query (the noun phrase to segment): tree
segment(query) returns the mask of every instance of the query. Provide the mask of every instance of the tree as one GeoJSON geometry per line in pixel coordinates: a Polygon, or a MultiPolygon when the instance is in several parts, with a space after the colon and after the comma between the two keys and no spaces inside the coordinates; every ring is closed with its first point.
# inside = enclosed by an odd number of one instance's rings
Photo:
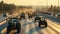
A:
{"type": "Polygon", "coordinates": [[[9,12],[16,8],[17,7],[13,4],[7,4],[2,1],[0,3],[0,12],[6,12],[6,11],[9,12]],[[4,11],[2,11],[2,10],[3,10],[4,11]]]}

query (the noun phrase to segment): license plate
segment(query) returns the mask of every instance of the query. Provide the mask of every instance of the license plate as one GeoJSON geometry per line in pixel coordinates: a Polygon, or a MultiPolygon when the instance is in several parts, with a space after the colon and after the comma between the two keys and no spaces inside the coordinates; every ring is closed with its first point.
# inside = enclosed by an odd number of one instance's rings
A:
{"type": "Polygon", "coordinates": [[[36,20],[36,22],[39,22],[39,20],[36,20]]]}
{"type": "Polygon", "coordinates": [[[41,27],[45,27],[45,25],[41,25],[41,27]]]}
{"type": "Polygon", "coordinates": [[[11,32],[17,32],[17,30],[11,30],[11,32]]]}

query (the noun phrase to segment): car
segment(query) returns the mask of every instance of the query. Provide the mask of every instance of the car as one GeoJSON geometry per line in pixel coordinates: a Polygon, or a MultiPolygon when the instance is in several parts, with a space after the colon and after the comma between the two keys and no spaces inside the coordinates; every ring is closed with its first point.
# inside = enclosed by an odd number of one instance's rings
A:
{"type": "Polygon", "coordinates": [[[28,13],[27,12],[28,18],[32,18],[32,14],[28,13]]]}
{"type": "Polygon", "coordinates": [[[6,12],[5,14],[4,12],[3,17],[7,17],[6,12]]]}
{"type": "Polygon", "coordinates": [[[7,33],[11,32],[11,30],[14,30],[12,31],[17,30],[17,33],[20,33],[21,29],[21,24],[19,23],[19,19],[17,18],[11,18],[7,19],[7,24],[8,22],[7,29],[7,33]]]}
{"type": "Polygon", "coordinates": [[[59,20],[60,18],[60,13],[56,14],[55,13],[55,18],[56,16],[59,20]]]}
{"type": "Polygon", "coordinates": [[[41,18],[37,15],[36,17],[35,15],[34,21],[39,21],[41,18]]]}
{"type": "Polygon", "coordinates": [[[28,18],[32,18],[34,16],[30,14],[29,16],[28,14],[28,18]]]}
{"type": "Polygon", "coordinates": [[[39,27],[44,27],[42,28],[47,27],[47,22],[44,17],[40,17],[42,18],[39,20],[39,27]]]}
{"type": "Polygon", "coordinates": [[[22,13],[20,16],[20,21],[22,18],[25,19],[25,13],[22,13]]]}

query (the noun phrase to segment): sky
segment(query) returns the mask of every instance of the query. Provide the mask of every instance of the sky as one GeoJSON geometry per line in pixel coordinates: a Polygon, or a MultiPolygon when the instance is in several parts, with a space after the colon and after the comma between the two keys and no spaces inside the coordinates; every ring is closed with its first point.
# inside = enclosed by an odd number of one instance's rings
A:
{"type": "MultiPolygon", "coordinates": [[[[18,5],[18,6],[21,5],[26,5],[37,6],[43,5],[44,6],[48,5],[48,6],[52,5],[56,6],[55,5],[57,6],[58,4],[58,0],[3,0],[4,2],[5,3],[18,5]]],[[[59,0],[59,4],[60,6],[60,2],[59,0]]],[[[0,0],[1,3],[2,0],[0,0]]]]}

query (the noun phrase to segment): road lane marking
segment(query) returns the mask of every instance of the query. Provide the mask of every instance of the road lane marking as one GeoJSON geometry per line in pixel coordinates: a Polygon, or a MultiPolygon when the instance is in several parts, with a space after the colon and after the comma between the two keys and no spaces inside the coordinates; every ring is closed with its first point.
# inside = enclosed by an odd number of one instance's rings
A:
{"type": "Polygon", "coordinates": [[[5,28],[0,32],[3,34],[7,31],[7,27],[5,28]]]}
{"type": "Polygon", "coordinates": [[[49,27],[47,27],[47,31],[51,34],[59,34],[54,31],[54,30],[49,27]]]}
{"type": "Polygon", "coordinates": [[[33,34],[40,34],[38,32],[34,32],[33,34]]]}
{"type": "Polygon", "coordinates": [[[33,25],[36,31],[32,33],[35,34],[42,34],[42,33],[39,27],[38,27],[38,26],[38,22],[35,22],[37,23],[33,23],[35,24],[33,25]],[[37,28],[36,29],[35,27],[37,27],[39,28],[37,28]]]}
{"type": "Polygon", "coordinates": [[[33,33],[38,31],[39,30],[41,29],[39,28],[37,23],[32,23],[31,21],[31,26],[29,23],[30,27],[30,28],[28,32],[25,32],[25,34],[33,34],[33,33]],[[37,24],[37,25],[36,26],[36,24],[37,24]],[[36,28],[35,29],[35,27],[36,27],[36,28]]]}
{"type": "Polygon", "coordinates": [[[0,26],[4,24],[5,22],[6,24],[6,20],[2,22],[1,21],[0,26]]]}
{"type": "Polygon", "coordinates": [[[32,28],[28,30],[30,31],[25,33],[26,34],[32,34],[37,31],[41,30],[42,29],[38,27],[34,27],[36,28],[32,28]],[[36,29],[37,29],[37,30],[36,31],[36,29]]]}
{"type": "Polygon", "coordinates": [[[60,32],[59,29],[60,31],[60,26],[59,26],[53,22],[49,20],[47,20],[49,26],[56,30],[56,31],[60,32]]]}
{"type": "Polygon", "coordinates": [[[42,34],[50,34],[47,30],[47,28],[41,30],[42,32],[42,34]]]}
{"type": "Polygon", "coordinates": [[[60,30],[60,25],[57,24],[49,20],[46,21],[51,24],[57,28],[59,28],[60,30]]]}
{"type": "Polygon", "coordinates": [[[28,32],[30,28],[30,26],[31,24],[30,23],[32,22],[28,19],[26,22],[27,23],[29,23],[27,24],[26,25],[26,32],[28,32]],[[28,24],[29,24],[30,24],[29,26],[28,24]]]}
{"type": "Polygon", "coordinates": [[[60,29],[57,28],[50,24],[49,25],[50,27],[57,32],[60,33],[60,29]]]}

